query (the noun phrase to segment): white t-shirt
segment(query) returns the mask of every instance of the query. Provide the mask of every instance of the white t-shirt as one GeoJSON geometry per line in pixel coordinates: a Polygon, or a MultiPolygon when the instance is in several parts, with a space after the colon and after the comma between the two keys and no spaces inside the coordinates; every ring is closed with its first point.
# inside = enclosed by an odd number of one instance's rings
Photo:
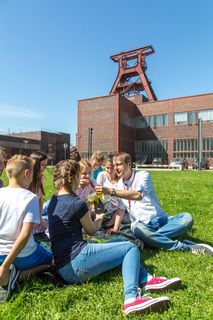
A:
{"type": "Polygon", "coordinates": [[[129,212],[130,218],[132,222],[137,221],[143,222],[145,224],[149,224],[150,220],[157,216],[159,217],[168,216],[161,207],[156,194],[153,187],[152,183],[151,178],[148,172],[144,171],[139,171],[137,172],[133,171],[130,179],[126,181],[122,179],[119,180],[119,184],[118,189],[127,190],[133,190],[138,191],[142,193],[142,200],[137,201],[131,200],[132,201],[121,199],[129,212]]]}
{"type": "MultiPolygon", "coordinates": [[[[40,223],[39,208],[39,201],[37,196],[30,191],[22,188],[13,188],[5,187],[0,189],[0,255],[8,255],[13,245],[20,233],[24,222],[40,223]]],[[[32,233],[26,245],[22,250],[18,256],[19,257],[24,257],[29,255],[33,253],[36,249],[36,244],[34,240],[32,233]]]]}
{"type": "MultiPolygon", "coordinates": [[[[103,171],[98,174],[97,180],[96,180],[98,185],[111,188],[119,189],[118,187],[118,183],[114,184],[107,178],[107,176],[106,172],[103,171]]],[[[120,199],[116,197],[110,197],[110,201],[109,204],[106,209],[110,213],[118,209],[118,208],[124,210],[125,210],[125,207],[121,199],[120,199]]]]}

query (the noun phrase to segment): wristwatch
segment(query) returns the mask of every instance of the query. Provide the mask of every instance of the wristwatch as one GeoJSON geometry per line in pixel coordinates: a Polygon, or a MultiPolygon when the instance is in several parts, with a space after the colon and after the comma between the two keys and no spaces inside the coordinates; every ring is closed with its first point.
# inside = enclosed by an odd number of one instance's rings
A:
{"type": "Polygon", "coordinates": [[[111,197],[116,196],[116,191],[113,187],[110,192],[110,196],[113,196],[111,197]]]}

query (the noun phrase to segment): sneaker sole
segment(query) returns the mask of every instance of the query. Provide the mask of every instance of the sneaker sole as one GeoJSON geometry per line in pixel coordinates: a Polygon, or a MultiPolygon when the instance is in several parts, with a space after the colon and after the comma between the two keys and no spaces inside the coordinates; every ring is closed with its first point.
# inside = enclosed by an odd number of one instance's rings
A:
{"type": "Polygon", "coordinates": [[[15,285],[15,283],[18,277],[20,272],[18,271],[17,270],[14,265],[13,265],[10,271],[10,274],[8,283],[6,287],[1,287],[0,290],[0,304],[6,301],[10,296],[11,290],[14,289],[15,285]]]}
{"type": "Polygon", "coordinates": [[[206,252],[206,254],[212,256],[213,254],[213,247],[211,247],[211,246],[206,244],[201,243],[197,245],[200,245],[205,248],[206,248],[211,252],[206,252]]]}
{"type": "Polygon", "coordinates": [[[144,313],[157,312],[161,312],[169,308],[170,304],[170,301],[168,297],[159,297],[161,298],[152,299],[146,302],[144,302],[140,305],[134,306],[129,307],[123,312],[127,315],[131,313],[144,313]]]}
{"type": "Polygon", "coordinates": [[[0,304],[4,303],[8,298],[9,294],[7,289],[5,287],[5,289],[2,287],[0,287],[0,304]]]}
{"type": "Polygon", "coordinates": [[[10,284],[12,291],[15,287],[15,285],[20,273],[20,271],[14,268],[12,271],[13,273],[11,276],[11,282],[10,284]]]}
{"type": "Polygon", "coordinates": [[[155,292],[159,292],[171,290],[177,290],[181,285],[181,279],[179,278],[173,278],[175,279],[168,280],[163,283],[152,285],[146,285],[144,288],[143,287],[144,291],[155,292]]]}

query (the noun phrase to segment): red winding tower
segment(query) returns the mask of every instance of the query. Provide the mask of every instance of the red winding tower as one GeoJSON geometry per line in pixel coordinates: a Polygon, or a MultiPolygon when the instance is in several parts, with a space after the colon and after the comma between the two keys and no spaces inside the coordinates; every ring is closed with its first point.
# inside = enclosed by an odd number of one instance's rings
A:
{"type": "Polygon", "coordinates": [[[115,62],[119,63],[119,68],[117,77],[111,90],[110,95],[117,93],[124,95],[131,95],[140,94],[145,91],[146,93],[146,97],[149,102],[157,100],[157,98],[152,88],[151,83],[148,79],[145,72],[147,67],[145,57],[155,52],[153,48],[150,44],[149,46],[144,47],[129,51],[113,55],[110,58],[115,62]]]}

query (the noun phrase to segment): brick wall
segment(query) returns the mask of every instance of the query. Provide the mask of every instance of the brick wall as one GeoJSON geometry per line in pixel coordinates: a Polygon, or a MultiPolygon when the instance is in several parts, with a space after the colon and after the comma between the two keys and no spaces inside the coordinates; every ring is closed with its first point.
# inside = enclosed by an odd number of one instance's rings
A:
{"type": "MultiPolygon", "coordinates": [[[[93,145],[92,150],[94,151],[99,150],[105,152],[110,152],[125,151],[131,154],[134,160],[135,147],[134,140],[150,140],[154,139],[163,140],[168,140],[168,159],[173,158],[173,139],[184,139],[197,138],[197,134],[198,128],[196,124],[188,125],[174,125],[173,121],[175,112],[180,112],[198,110],[213,109],[213,93],[207,94],[177,98],[145,103],[142,96],[137,96],[128,98],[117,95],[100,97],[78,101],[78,122],[77,145],[80,152],[86,154],[88,150],[88,128],[93,128],[93,132],[92,141],[93,145]],[[125,117],[133,118],[140,116],[156,115],[158,114],[168,114],[168,126],[155,127],[151,127],[143,129],[135,129],[133,126],[124,124],[122,119],[125,117]]],[[[203,129],[202,134],[203,138],[208,137],[213,137],[213,122],[203,123],[203,129]]],[[[213,158],[210,158],[210,164],[213,165],[213,158]]]]}
{"type": "Polygon", "coordinates": [[[92,141],[92,152],[99,150],[103,152],[116,152],[118,147],[117,143],[118,130],[117,126],[118,120],[118,95],[109,96],[99,97],[92,99],[80,100],[78,103],[78,122],[77,145],[78,149],[81,154],[87,153],[88,149],[88,128],[93,128],[92,141]]]}

